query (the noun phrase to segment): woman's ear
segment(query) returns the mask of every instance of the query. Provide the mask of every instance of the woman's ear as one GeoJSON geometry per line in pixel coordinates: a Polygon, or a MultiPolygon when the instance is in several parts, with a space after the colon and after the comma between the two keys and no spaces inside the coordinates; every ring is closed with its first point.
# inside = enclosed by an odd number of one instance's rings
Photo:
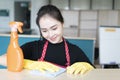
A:
{"type": "Polygon", "coordinates": [[[42,33],[40,27],[39,28],[40,38],[42,39],[43,38],[42,33]]]}
{"type": "Polygon", "coordinates": [[[62,27],[64,27],[64,23],[62,23],[62,27]]]}

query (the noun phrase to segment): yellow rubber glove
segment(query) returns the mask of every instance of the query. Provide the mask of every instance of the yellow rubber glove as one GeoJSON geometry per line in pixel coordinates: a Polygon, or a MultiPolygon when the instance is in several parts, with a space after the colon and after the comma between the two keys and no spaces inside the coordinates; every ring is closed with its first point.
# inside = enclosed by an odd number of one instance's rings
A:
{"type": "Polygon", "coordinates": [[[24,68],[27,69],[34,70],[38,70],[42,72],[48,71],[51,72],[55,72],[59,70],[60,68],[57,66],[51,63],[44,61],[36,61],[25,59],[24,60],[24,68]]]}
{"type": "Polygon", "coordinates": [[[79,74],[84,74],[89,71],[94,69],[95,68],[88,63],[86,62],[77,62],[72,65],[68,67],[67,68],[67,73],[70,74],[76,74],[74,75],[79,74]]]}

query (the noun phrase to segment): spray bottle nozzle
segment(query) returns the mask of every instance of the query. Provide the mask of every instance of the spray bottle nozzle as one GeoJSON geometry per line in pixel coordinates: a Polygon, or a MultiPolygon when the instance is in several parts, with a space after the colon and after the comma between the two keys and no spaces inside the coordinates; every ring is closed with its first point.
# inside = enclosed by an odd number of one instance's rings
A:
{"type": "Polygon", "coordinates": [[[22,28],[23,24],[22,22],[13,22],[15,21],[9,23],[10,27],[17,29],[18,29],[18,30],[21,34],[23,32],[22,28]]]}

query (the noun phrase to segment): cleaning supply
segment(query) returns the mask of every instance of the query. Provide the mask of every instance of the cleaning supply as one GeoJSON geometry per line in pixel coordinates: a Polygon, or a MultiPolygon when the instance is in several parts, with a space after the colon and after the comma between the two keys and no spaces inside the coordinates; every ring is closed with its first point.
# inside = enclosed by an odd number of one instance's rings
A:
{"type": "Polygon", "coordinates": [[[13,22],[15,21],[9,23],[11,30],[10,44],[9,45],[7,51],[7,67],[8,71],[17,72],[21,71],[23,68],[24,63],[24,59],[22,50],[19,45],[18,42],[18,34],[17,29],[20,33],[24,32],[22,30],[23,23],[21,22],[13,22]]]}

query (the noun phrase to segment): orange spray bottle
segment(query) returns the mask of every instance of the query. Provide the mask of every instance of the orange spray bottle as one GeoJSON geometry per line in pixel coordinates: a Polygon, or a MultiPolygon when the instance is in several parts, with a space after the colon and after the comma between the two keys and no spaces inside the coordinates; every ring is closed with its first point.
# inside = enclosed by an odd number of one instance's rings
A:
{"type": "Polygon", "coordinates": [[[18,43],[18,36],[17,29],[20,33],[24,32],[22,30],[23,23],[21,22],[11,22],[9,23],[11,30],[11,32],[10,43],[7,50],[7,67],[8,71],[17,72],[21,71],[23,68],[24,62],[23,64],[24,60],[23,53],[21,48],[20,47],[18,43]]]}

